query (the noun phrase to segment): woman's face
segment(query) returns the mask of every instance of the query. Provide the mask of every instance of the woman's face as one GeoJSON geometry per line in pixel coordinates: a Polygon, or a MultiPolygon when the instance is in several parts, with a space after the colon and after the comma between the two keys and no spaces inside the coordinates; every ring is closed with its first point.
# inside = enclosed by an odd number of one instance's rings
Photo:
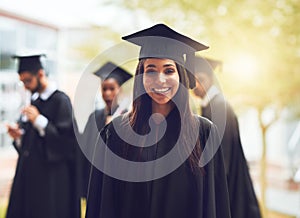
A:
{"type": "Polygon", "coordinates": [[[101,87],[102,97],[108,107],[111,108],[114,98],[116,97],[118,93],[120,88],[118,83],[117,82],[114,78],[109,78],[105,80],[102,83],[101,87]]]}
{"type": "Polygon", "coordinates": [[[167,59],[149,58],[144,61],[144,67],[143,84],[146,92],[156,103],[161,105],[166,104],[174,97],[179,88],[179,76],[176,64],[173,60],[167,59]]]}

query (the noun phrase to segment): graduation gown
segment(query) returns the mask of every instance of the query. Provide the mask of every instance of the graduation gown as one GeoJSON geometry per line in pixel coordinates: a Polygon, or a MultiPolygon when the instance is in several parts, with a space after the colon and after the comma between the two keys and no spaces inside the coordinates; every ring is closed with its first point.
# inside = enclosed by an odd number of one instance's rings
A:
{"type": "MultiPolygon", "coordinates": [[[[77,152],[77,158],[78,174],[77,172],[78,177],[77,181],[80,183],[79,192],[80,197],[86,198],[88,189],[90,174],[91,164],[87,157],[92,157],[93,155],[94,149],[100,135],[100,131],[105,125],[107,117],[114,113],[118,109],[117,105],[109,114],[105,108],[96,110],[89,116],[87,123],[82,134],[78,134],[79,138],[80,147],[77,152]]],[[[122,113],[126,113],[126,110],[123,110],[122,113]]]]}
{"type": "MultiPolygon", "coordinates": [[[[206,107],[202,107],[202,116],[212,120],[212,115],[211,108],[213,107],[215,116],[223,114],[221,110],[226,109],[226,124],[224,133],[221,139],[224,157],[225,166],[228,183],[228,187],[231,206],[231,212],[232,218],[260,218],[261,216],[259,207],[257,199],[254,190],[247,163],[242,147],[240,137],[238,122],[237,118],[232,108],[220,93],[212,98],[209,103],[206,107]]],[[[216,122],[216,126],[219,127],[220,123],[216,122]]],[[[218,116],[215,120],[219,120],[218,116]]]]}
{"type": "MultiPolygon", "coordinates": [[[[104,218],[108,217],[113,218],[187,218],[230,218],[229,201],[222,152],[220,148],[209,163],[203,168],[204,172],[199,169],[192,171],[188,160],[186,160],[175,170],[169,174],[161,178],[146,182],[132,182],[124,181],[114,178],[102,173],[94,167],[92,173],[88,200],[86,218],[104,218]]],[[[178,124],[178,117],[177,110],[172,110],[167,117],[167,129],[165,134],[161,140],[154,145],[141,149],[131,145],[124,154],[124,148],[121,140],[111,124],[107,125],[101,132],[101,136],[112,151],[123,158],[135,161],[149,161],[162,157],[168,153],[176,143],[180,127],[178,124]]],[[[200,122],[200,144],[204,146],[210,133],[217,137],[216,127],[209,121],[203,118],[197,117],[200,122]]],[[[122,117],[119,117],[115,119],[116,125],[122,125],[122,117]]],[[[157,125],[155,131],[159,131],[161,126],[157,125]]]]}
{"type": "Polygon", "coordinates": [[[30,122],[20,123],[25,132],[22,138],[20,147],[14,144],[19,155],[14,179],[11,191],[9,204],[6,217],[9,218],[72,218],[77,217],[79,208],[76,208],[74,192],[74,158],[75,140],[72,122],[72,108],[70,100],[63,92],[56,90],[52,94],[46,101],[39,98],[32,102],[32,105],[36,106],[41,114],[48,119],[48,123],[45,129],[45,135],[42,137],[30,122]]]}

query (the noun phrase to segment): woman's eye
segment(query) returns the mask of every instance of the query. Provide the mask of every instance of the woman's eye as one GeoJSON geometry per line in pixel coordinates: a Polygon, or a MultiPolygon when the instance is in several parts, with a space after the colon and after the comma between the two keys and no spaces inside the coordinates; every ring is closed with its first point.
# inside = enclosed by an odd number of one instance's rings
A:
{"type": "Polygon", "coordinates": [[[146,70],[146,74],[150,76],[154,76],[158,74],[158,72],[151,70],[147,71],[146,70]]]}
{"type": "Polygon", "coordinates": [[[166,69],[165,72],[165,74],[171,74],[175,72],[175,70],[170,68],[171,69],[166,69]]]}

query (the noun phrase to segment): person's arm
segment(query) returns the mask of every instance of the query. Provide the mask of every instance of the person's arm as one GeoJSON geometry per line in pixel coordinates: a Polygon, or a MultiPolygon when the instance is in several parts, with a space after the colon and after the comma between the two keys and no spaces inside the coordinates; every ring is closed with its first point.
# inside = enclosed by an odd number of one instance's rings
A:
{"type": "Polygon", "coordinates": [[[41,137],[44,137],[45,135],[45,129],[48,123],[48,119],[40,113],[36,106],[32,105],[30,105],[24,108],[22,113],[28,118],[29,122],[31,122],[34,127],[38,132],[41,137]]]}
{"type": "Polygon", "coordinates": [[[97,146],[102,146],[101,141],[102,140],[105,144],[107,140],[106,135],[107,130],[105,127],[97,136],[102,138],[98,138],[98,143],[94,144],[92,147],[93,152],[96,152],[96,154],[90,154],[96,157],[95,158],[92,163],[91,166],[88,184],[87,201],[86,214],[86,218],[98,218],[103,217],[102,213],[105,213],[106,209],[110,212],[110,208],[105,208],[103,211],[103,204],[110,200],[108,199],[103,199],[103,182],[106,176],[108,178],[105,180],[110,181],[110,178],[101,172],[97,167],[97,164],[99,164],[99,161],[104,161],[103,154],[102,152],[98,157],[97,152],[98,151],[97,146]],[[93,165],[96,164],[96,166],[93,165]]]}
{"type": "Polygon", "coordinates": [[[39,114],[35,120],[33,124],[34,127],[38,130],[39,134],[41,137],[45,136],[45,129],[48,123],[48,119],[44,116],[40,114],[39,114]]]}
{"type": "Polygon", "coordinates": [[[7,124],[7,129],[8,133],[13,140],[13,145],[18,153],[20,154],[21,150],[21,140],[23,132],[21,128],[16,124],[17,125],[11,125],[7,124]]]}
{"type": "Polygon", "coordinates": [[[44,152],[48,161],[57,161],[62,160],[68,158],[73,158],[75,153],[76,139],[73,128],[72,113],[72,107],[69,97],[62,93],[56,93],[55,96],[51,96],[52,100],[48,102],[48,107],[53,108],[53,117],[50,119],[44,115],[40,116],[44,121],[45,126],[35,126],[36,125],[35,121],[39,120],[37,115],[35,119],[31,119],[30,115],[26,114],[35,127],[38,131],[42,139],[42,146],[45,152],[44,152]],[[47,119],[44,119],[41,117],[45,117],[47,119]]]}

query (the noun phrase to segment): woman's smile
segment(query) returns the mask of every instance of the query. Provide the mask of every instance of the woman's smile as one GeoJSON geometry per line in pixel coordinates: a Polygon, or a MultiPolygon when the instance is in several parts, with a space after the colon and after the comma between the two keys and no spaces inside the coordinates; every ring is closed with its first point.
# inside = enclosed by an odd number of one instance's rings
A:
{"type": "Polygon", "coordinates": [[[168,87],[164,88],[152,88],[151,90],[156,93],[159,94],[167,94],[171,89],[171,87],[168,87]]]}

